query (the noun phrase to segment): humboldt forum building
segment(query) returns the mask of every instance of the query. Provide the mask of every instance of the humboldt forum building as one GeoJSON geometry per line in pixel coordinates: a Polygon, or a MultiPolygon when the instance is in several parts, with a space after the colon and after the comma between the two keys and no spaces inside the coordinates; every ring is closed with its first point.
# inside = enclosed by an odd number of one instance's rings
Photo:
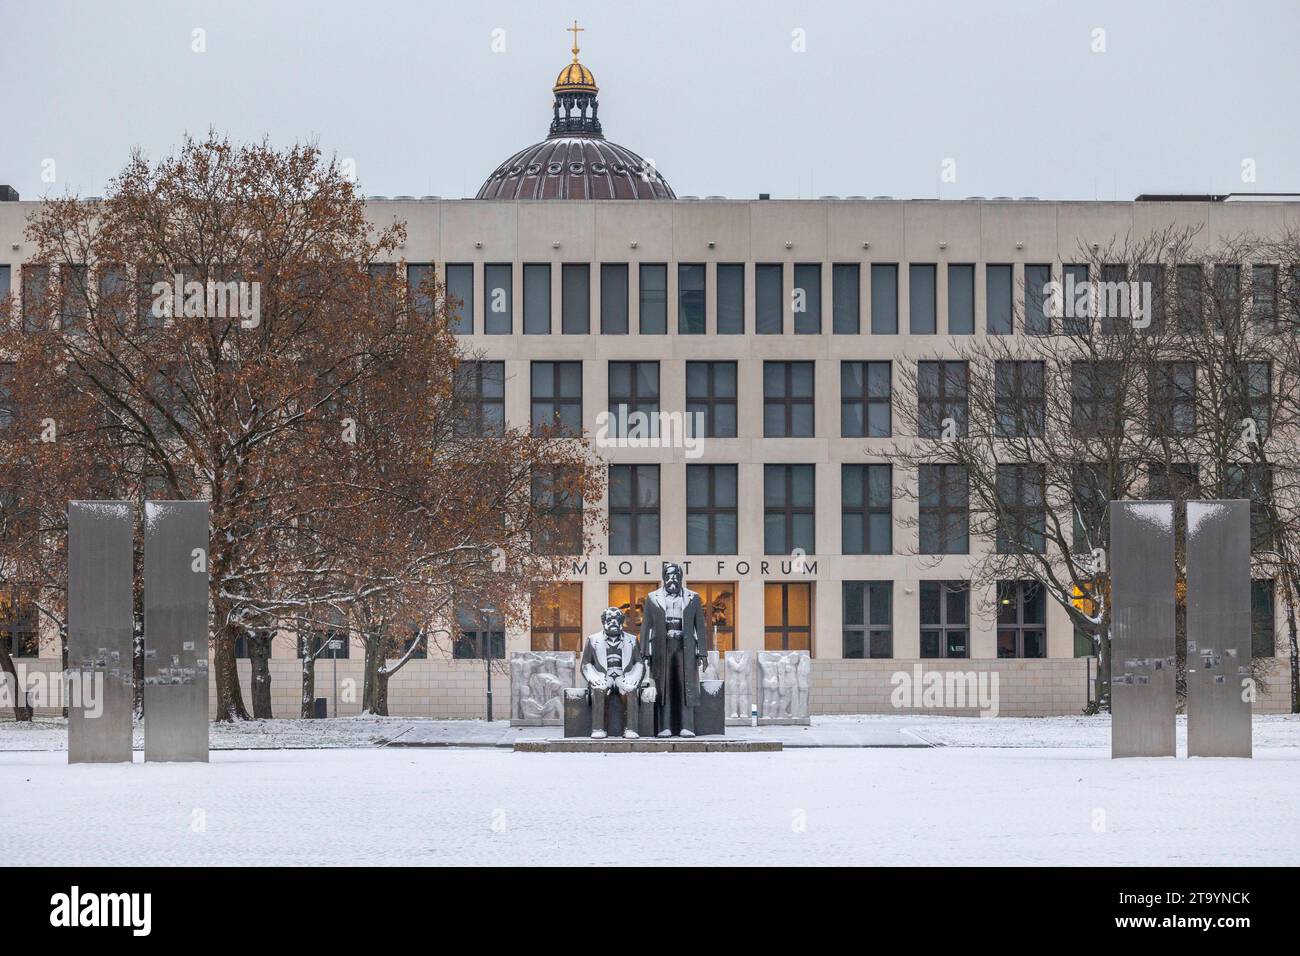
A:
{"type": "MultiPolygon", "coordinates": [[[[658,586],[662,561],[683,563],[687,585],[701,595],[715,650],[807,650],[812,660],[811,713],[891,713],[891,675],[916,667],[996,672],[1002,715],[1078,714],[1088,704],[1097,662],[1057,602],[1013,587],[1014,614],[999,608],[993,588],[968,587],[973,557],[994,544],[973,537],[928,554],[919,536],[918,496],[897,493],[918,480],[889,459],[901,432],[895,394],[909,364],[956,356],[973,335],[1018,333],[1026,269],[1048,269],[1058,280],[1085,244],[1177,224],[1203,225],[1206,235],[1300,229],[1300,203],[1230,197],[1143,197],[1131,202],[1061,202],[1032,199],[901,200],[852,196],[804,200],[678,196],[661,170],[604,136],[596,80],[575,51],[556,80],[547,136],[491,169],[474,199],[369,197],[374,222],[405,221],[409,232],[400,255],[414,278],[434,271],[460,306],[455,326],[477,361],[476,402],[514,427],[553,419],[596,438],[609,431],[611,409],[699,420],[689,437],[662,427],[659,440],[594,442],[609,467],[609,535],[596,552],[573,558],[569,574],[534,599],[529,629],[507,631],[478,615],[466,616],[455,643],[408,662],[391,680],[389,706],[394,716],[483,717],[487,680],[484,660],[530,650],[581,650],[581,638],[600,629],[603,608],[624,605],[635,632],[643,596],[658,586]]],[[[21,289],[24,219],[34,206],[10,193],[0,205],[0,291],[21,289]]],[[[316,690],[339,715],[360,712],[360,693],[331,693],[332,680],[360,688],[361,647],[347,645],[316,668],[316,690]]],[[[292,635],[282,637],[271,660],[275,714],[299,715],[302,671],[292,635]]],[[[1264,607],[1275,631],[1277,680],[1256,711],[1287,710],[1282,615],[1264,607]]],[[[505,715],[509,668],[497,663],[497,717],[505,715]]],[[[41,663],[57,669],[57,647],[41,648],[41,663]]],[[[924,504],[961,513],[963,501],[924,504]]]]}

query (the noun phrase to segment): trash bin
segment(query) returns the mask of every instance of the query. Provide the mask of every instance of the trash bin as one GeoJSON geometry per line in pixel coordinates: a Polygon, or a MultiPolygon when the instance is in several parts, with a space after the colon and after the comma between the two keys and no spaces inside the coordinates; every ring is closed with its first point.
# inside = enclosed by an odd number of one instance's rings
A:
{"type": "Polygon", "coordinates": [[[313,702],[313,717],[317,719],[328,718],[328,698],[315,698],[313,702]]]}

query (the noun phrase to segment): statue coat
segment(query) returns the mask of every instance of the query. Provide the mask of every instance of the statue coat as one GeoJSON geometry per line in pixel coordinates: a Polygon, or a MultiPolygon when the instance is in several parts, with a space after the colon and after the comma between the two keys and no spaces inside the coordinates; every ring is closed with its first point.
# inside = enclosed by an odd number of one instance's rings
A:
{"type": "MultiPolygon", "coordinates": [[[[661,587],[648,595],[643,603],[640,636],[641,654],[650,658],[650,668],[659,696],[667,693],[667,677],[668,655],[660,652],[667,639],[666,613],[663,601],[670,596],[661,587]]],[[[683,586],[683,649],[687,662],[684,706],[695,707],[699,701],[699,673],[696,658],[705,656],[707,644],[705,620],[699,595],[683,586]]]]}

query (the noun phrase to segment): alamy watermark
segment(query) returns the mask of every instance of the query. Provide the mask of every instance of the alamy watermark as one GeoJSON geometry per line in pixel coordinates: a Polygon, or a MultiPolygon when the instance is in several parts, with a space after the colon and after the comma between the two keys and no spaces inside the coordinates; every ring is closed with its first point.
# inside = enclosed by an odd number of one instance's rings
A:
{"type": "Polygon", "coordinates": [[[599,413],[596,418],[595,444],[599,447],[626,448],[682,448],[686,459],[699,459],[703,454],[703,441],[699,434],[704,430],[704,413],[696,412],[630,410],[628,405],[621,404],[613,410],[599,413]]]}
{"type": "Polygon", "coordinates": [[[1073,273],[1067,273],[1063,283],[1052,279],[1042,287],[1044,315],[1051,318],[1075,318],[1090,319],[1097,315],[1130,320],[1134,329],[1144,329],[1151,325],[1153,310],[1152,282],[1148,281],[1111,280],[1077,282],[1073,273]]]}
{"type": "Polygon", "coordinates": [[[182,273],[175,273],[171,282],[159,281],[151,286],[153,316],[162,319],[179,317],[216,319],[238,318],[242,328],[251,329],[260,326],[260,282],[229,281],[223,282],[210,279],[205,282],[195,280],[185,281],[182,273]]]}
{"type": "Polygon", "coordinates": [[[977,710],[981,717],[997,717],[999,710],[999,673],[995,671],[926,670],[917,662],[910,671],[895,671],[890,678],[891,689],[890,704],[897,709],[977,710]]]}

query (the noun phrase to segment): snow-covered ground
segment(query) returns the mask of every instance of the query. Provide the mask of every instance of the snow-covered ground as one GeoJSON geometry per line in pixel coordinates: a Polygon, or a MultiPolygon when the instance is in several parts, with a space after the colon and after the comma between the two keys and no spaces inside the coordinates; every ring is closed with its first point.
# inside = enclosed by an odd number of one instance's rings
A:
{"type": "Polygon", "coordinates": [[[1255,760],[1110,759],[1104,747],[1039,748],[793,749],[778,753],[690,754],[534,754],[498,749],[343,749],[214,751],[211,764],[68,765],[61,752],[0,753],[0,772],[9,802],[24,812],[0,815],[0,841],[10,865],[494,864],[868,864],[1153,865],[1300,864],[1300,830],[1293,819],[1300,782],[1300,747],[1259,747],[1255,760]],[[588,837],[587,820],[623,822],[588,837]]]}

